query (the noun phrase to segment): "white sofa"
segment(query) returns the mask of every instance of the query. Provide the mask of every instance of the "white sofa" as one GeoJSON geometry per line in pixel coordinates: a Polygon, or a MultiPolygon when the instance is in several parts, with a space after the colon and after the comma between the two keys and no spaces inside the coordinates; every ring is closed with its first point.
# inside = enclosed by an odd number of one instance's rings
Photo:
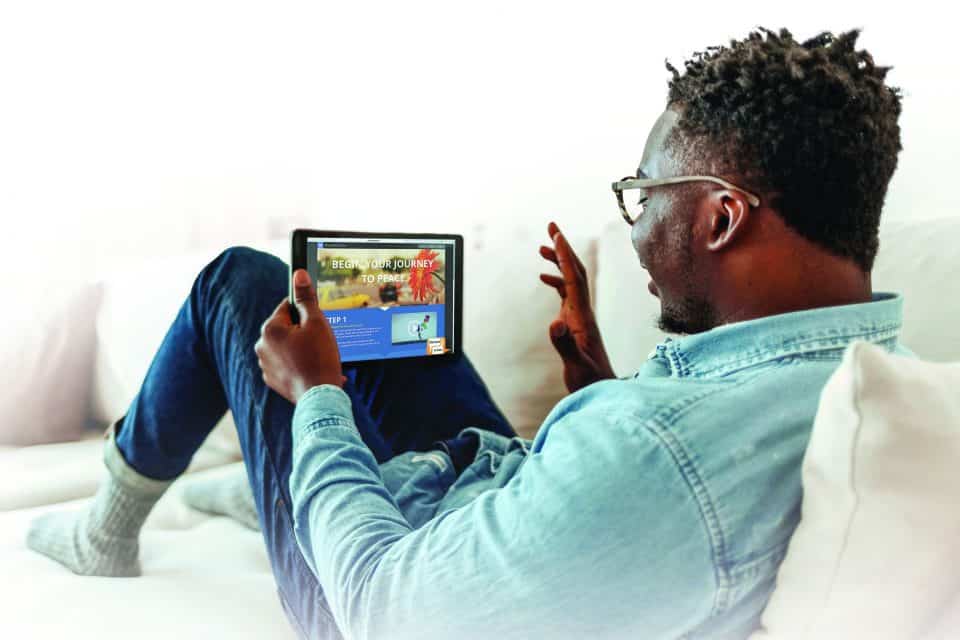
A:
{"type": "MultiPolygon", "coordinates": [[[[0,637],[101,638],[292,637],[277,600],[265,553],[258,535],[226,519],[206,517],[185,507],[180,496],[184,480],[174,485],[151,516],[142,543],[143,578],[132,580],[78,578],[25,548],[23,538],[29,519],[46,510],[80,506],[91,495],[101,474],[101,439],[89,429],[83,439],[67,443],[0,448],[0,565],[4,579],[0,585],[0,637]]],[[[540,225],[468,233],[465,261],[465,347],[503,409],[521,433],[530,437],[551,406],[564,394],[558,362],[547,338],[547,327],[557,310],[555,294],[537,280],[545,265],[536,253],[545,233],[540,225]],[[489,304],[491,290],[511,308],[509,324],[502,321],[503,306],[489,304]]],[[[84,300],[93,322],[74,324],[61,342],[74,344],[61,365],[38,369],[41,381],[23,380],[23,384],[44,385],[47,397],[65,388],[57,377],[83,375],[91,384],[68,387],[74,398],[57,397],[60,407],[88,407],[92,422],[105,424],[122,414],[141,380],[151,356],[197,272],[213,255],[208,253],[175,257],[130,269],[88,286],[84,300]]],[[[906,303],[904,340],[923,360],[960,361],[959,256],[953,246],[960,233],[960,216],[913,223],[892,223],[884,226],[880,256],[874,274],[874,289],[902,291],[906,303]]],[[[590,238],[570,238],[592,274],[594,303],[615,369],[624,376],[640,365],[661,336],[652,323],[659,305],[646,291],[646,280],[633,254],[626,225],[613,222],[590,238]]],[[[217,474],[239,458],[228,420],[210,438],[195,458],[192,473],[217,474]]],[[[49,345],[44,352],[48,361],[63,354],[49,345]]],[[[283,242],[266,248],[286,256],[283,242]]],[[[51,412],[30,414],[35,423],[51,412]]],[[[801,581],[794,561],[792,579],[801,581]]],[[[768,634],[778,637],[775,620],[768,634]]]]}

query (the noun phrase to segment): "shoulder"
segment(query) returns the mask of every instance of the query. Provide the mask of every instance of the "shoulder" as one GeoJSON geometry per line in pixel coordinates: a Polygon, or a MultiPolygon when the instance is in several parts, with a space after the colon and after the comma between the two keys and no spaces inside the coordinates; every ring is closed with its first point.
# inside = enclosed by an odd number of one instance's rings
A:
{"type": "Polygon", "coordinates": [[[630,377],[597,382],[568,396],[557,405],[546,419],[544,426],[549,426],[553,421],[562,418],[568,423],[575,424],[580,422],[601,420],[619,431],[632,431],[645,421],[664,416],[724,393],[745,382],[731,378],[698,379],[694,378],[642,377],[630,377]]]}
{"type": "Polygon", "coordinates": [[[843,349],[819,355],[803,354],[768,360],[722,375],[670,377],[645,377],[641,375],[597,382],[566,398],[557,408],[565,412],[588,410],[592,413],[604,413],[625,424],[635,424],[639,421],[650,420],[671,424],[689,414],[706,411],[700,418],[710,417],[712,423],[722,422],[730,416],[713,412],[751,399],[764,398],[780,403],[798,399],[806,405],[812,395],[816,395],[839,364],[843,349]]]}

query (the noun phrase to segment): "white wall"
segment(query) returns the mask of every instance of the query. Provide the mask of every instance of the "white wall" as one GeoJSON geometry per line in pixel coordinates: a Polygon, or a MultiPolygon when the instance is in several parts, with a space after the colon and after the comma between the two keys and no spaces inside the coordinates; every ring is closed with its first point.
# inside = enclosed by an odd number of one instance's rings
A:
{"type": "Polygon", "coordinates": [[[890,79],[904,88],[903,155],[888,198],[887,216],[899,218],[951,214],[958,210],[953,161],[960,137],[951,115],[960,111],[952,22],[914,2],[893,12],[874,2],[801,2],[784,8],[769,2],[597,2],[583,3],[459,2],[345,3],[204,0],[59,2],[32,0],[0,4],[0,248],[7,287],[40,264],[77,274],[96,269],[114,255],[145,255],[260,241],[298,223],[323,227],[470,231],[473,220],[524,219],[538,225],[554,217],[576,232],[586,232],[617,216],[608,182],[634,170],[649,125],[663,107],[668,75],[662,63],[668,55],[678,66],[687,53],[746,34],[755,25],[790,28],[800,38],[824,29],[866,28],[861,41],[881,64],[894,64],[890,79]]]}

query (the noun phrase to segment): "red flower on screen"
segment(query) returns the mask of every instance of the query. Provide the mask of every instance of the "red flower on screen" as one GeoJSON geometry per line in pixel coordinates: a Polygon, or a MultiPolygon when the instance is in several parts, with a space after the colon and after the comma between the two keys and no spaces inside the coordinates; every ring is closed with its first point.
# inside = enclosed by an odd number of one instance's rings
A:
{"type": "Polygon", "coordinates": [[[435,272],[440,268],[436,260],[438,253],[427,249],[422,249],[413,260],[408,279],[408,285],[415,300],[422,301],[426,300],[429,294],[436,293],[442,290],[434,286],[433,277],[440,279],[435,272]]]}

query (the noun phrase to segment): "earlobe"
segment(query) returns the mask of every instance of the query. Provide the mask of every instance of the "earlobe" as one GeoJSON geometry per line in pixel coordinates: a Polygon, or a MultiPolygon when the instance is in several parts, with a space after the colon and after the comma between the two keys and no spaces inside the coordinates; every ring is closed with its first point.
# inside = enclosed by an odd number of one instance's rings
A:
{"type": "Polygon", "coordinates": [[[738,194],[726,190],[714,193],[715,202],[711,208],[710,235],[707,248],[712,251],[719,251],[727,248],[739,239],[745,229],[750,210],[748,203],[738,194]]]}

